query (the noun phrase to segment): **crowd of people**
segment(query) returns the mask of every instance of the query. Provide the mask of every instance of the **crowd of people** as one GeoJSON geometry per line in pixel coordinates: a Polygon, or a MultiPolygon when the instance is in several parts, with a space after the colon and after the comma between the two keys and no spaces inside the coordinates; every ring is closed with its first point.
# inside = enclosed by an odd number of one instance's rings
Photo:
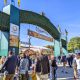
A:
{"type": "Polygon", "coordinates": [[[72,67],[74,71],[74,75],[72,76],[74,76],[74,80],[80,80],[80,53],[78,52],[79,53],[69,54],[67,55],[69,56],[65,56],[65,55],[61,57],[62,56],[58,56],[59,63],[60,62],[61,62],[63,66],[63,68],[62,72],[68,74],[68,72],[66,68],[68,65],[71,69],[72,67]]]}
{"type": "Polygon", "coordinates": [[[41,53],[40,54],[36,54],[35,57],[36,58],[30,58],[29,54],[25,52],[18,55],[14,55],[16,54],[11,51],[9,51],[9,53],[8,57],[1,57],[0,62],[0,73],[4,73],[2,79],[3,80],[48,80],[49,76],[51,79],[52,80],[53,80],[54,76],[55,78],[57,77],[53,74],[57,74],[56,73],[57,66],[56,61],[52,55],[52,57],[48,57],[48,56],[41,53]],[[55,69],[53,68],[54,66],[55,68],[55,69]]]}
{"type": "Polygon", "coordinates": [[[80,53],[74,55],[62,56],[55,57],[52,55],[48,55],[50,56],[40,53],[41,54],[36,54],[34,58],[31,58],[29,54],[26,52],[22,53],[18,55],[14,55],[16,54],[11,51],[9,51],[9,53],[8,57],[1,57],[0,62],[0,73],[4,73],[0,80],[46,80],[50,79],[51,80],[55,80],[57,79],[57,75],[56,72],[58,68],[58,65],[62,64],[63,66],[62,74],[63,73],[69,74],[68,73],[66,69],[66,65],[69,65],[69,67],[74,69],[74,79],[77,80],[78,77],[79,79],[80,75],[80,53]]]}

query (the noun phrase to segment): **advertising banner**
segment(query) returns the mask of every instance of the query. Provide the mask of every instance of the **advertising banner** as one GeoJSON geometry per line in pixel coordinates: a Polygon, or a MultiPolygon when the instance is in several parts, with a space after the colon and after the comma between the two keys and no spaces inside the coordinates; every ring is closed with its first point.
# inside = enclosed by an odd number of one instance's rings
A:
{"type": "Polygon", "coordinates": [[[14,24],[10,23],[10,46],[17,47],[18,47],[19,43],[19,26],[14,24]]]}
{"type": "Polygon", "coordinates": [[[19,36],[19,26],[14,24],[10,23],[10,35],[19,36]]]}
{"type": "Polygon", "coordinates": [[[16,36],[10,35],[10,46],[13,46],[18,47],[19,43],[18,40],[19,42],[19,38],[16,36]]]}
{"type": "Polygon", "coordinates": [[[36,32],[29,30],[28,31],[28,35],[33,36],[31,37],[35,37],[41,39],[48,41],[53,42],[53,38],[45,36],[36,32]]]}

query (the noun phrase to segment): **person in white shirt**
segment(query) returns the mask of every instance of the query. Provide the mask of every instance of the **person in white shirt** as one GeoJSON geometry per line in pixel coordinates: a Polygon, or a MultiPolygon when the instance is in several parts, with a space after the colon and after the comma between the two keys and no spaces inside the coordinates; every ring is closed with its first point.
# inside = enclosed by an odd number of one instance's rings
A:
{"type": "Polygon", "coordinates": [[[76,71],[76,79],[77,77],[80,78],[80,53],[77,53],[76,57],[74,59],[74,68],[76,71]]]}

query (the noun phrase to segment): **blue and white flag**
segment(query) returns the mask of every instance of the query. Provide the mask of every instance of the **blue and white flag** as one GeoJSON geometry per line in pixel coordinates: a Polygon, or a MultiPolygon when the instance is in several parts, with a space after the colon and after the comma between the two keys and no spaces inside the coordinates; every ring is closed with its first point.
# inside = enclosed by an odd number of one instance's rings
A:
{"type": "Polygon", "coordinates": [[[11,4],[15,5],[15,1],[13,0],[11,0],[11,4]]]}

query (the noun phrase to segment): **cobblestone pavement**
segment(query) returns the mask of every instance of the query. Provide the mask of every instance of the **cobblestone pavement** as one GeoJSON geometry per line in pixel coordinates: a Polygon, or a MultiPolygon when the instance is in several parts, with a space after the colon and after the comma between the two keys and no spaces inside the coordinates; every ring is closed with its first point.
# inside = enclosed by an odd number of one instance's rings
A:
{"type": "Polygon", "coordinates": [[[58,79],[56,80],[73,80],[73,68],[69,68],[67,65],[66,71],[69,73],[62,72],[63,68],[64,67],[59,67],[57,70],[57,77],[58,79]]]}
{"type": "MultiPolygon", "coordinates": [[[[73,77],[73,68],[69,68],[67,65],[66,71],[69,73],[62,72],[63,68],[62,66],[59,66],[57,70],[57,80],[74,80],[73,77]]],[[[0,76],[0,80],[3,80],[1,78],[0,76]]],[[[49,80],[50,80],[50,79],[49,78],[49,80]]],[[[80,80],[80,79],[79,78],[79,80],[80,80]]]]}

